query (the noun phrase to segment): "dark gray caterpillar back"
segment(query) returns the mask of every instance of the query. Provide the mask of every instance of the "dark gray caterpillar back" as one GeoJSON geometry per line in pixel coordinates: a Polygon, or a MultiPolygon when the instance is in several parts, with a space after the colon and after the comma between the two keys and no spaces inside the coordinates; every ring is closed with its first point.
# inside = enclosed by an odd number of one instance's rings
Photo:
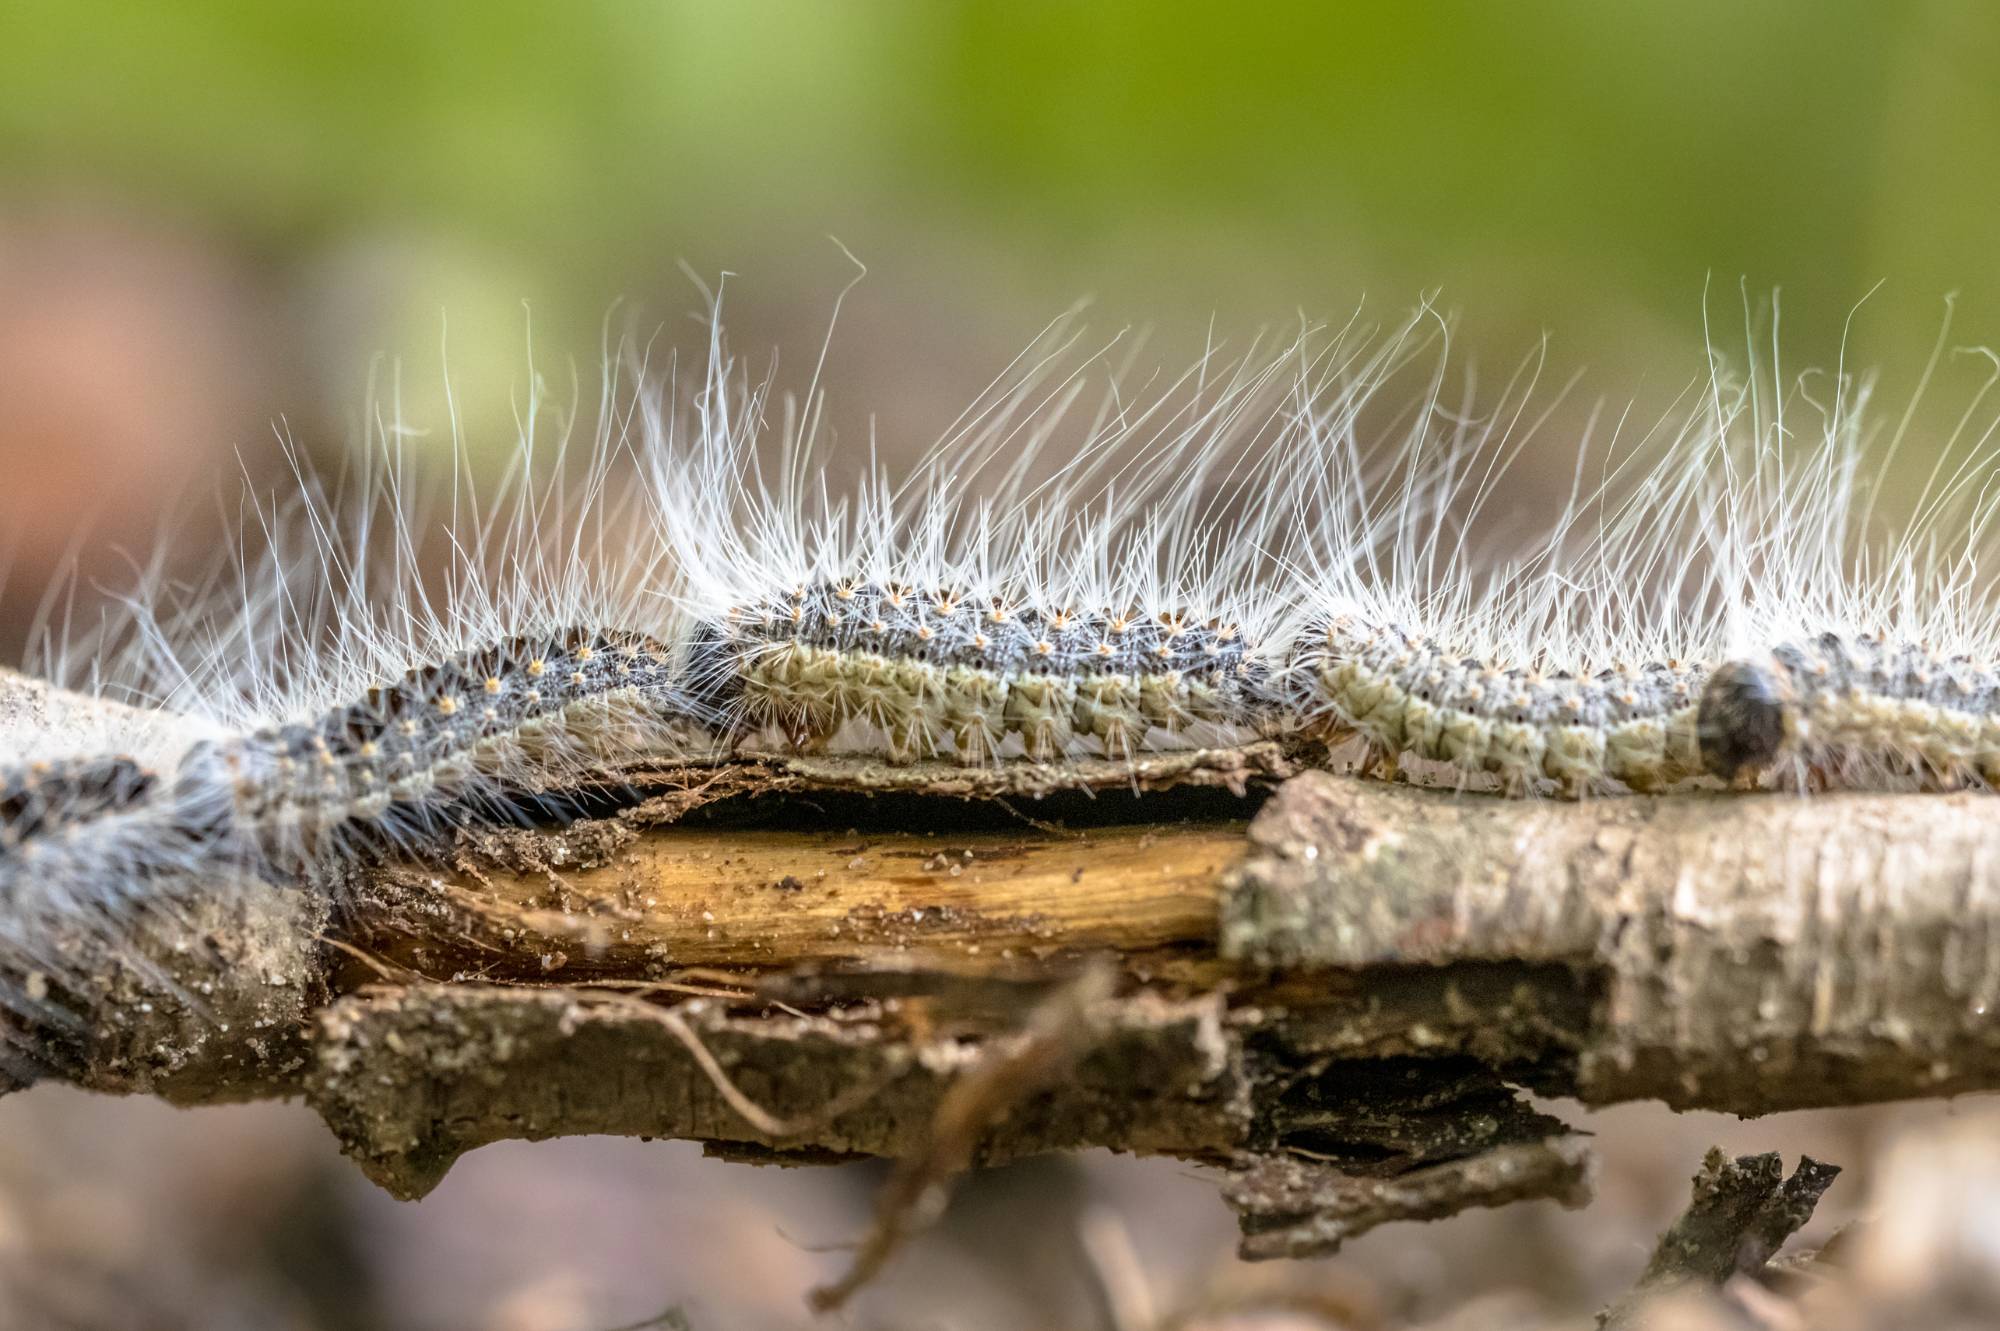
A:
{"type": "Polygon", "coordinates": [[[487,795],[530,794],[553,785],[569,767],[644,757],[676,742],[684,749],[709,730],[709,712],[680,686],[680,666],[668,646],[638,634],[576,630],[507,640],[413,670],[394,684],[370,688],[364,696],[308,722],[271,726],[240,738],[197,747],[181,766],[180,785],[227,791],[233,832],[262,855],[286,859],[315,856],[330,835],[367,825],[393,836],[442,806],[487,795]]]}
{"type": "Polygon", "coordinates": [[[102,814],[126,809],[149,797],[159,783],[155,774],[129,757],[71,758],[0,768],[0,855],[13,850],[32,837],[53,835],[75,828],[102,814]]]}
{"type": "Polygon", "coordinates": [[[61,837],[76,843],[80,860],[91,854],[91,833],[114,815],[147,816],[144,836],[126,831],[100,867],[107,876],[199,867],[199,857],[291,870],[330,847],[329,837],[366,826],[395,837],[452,803],[539,792],[575,768],[709,746],[714,714],[680,686],[682,666],[667,646],[638,634],[576,630],[507,640],[422,666],[308,722],[274,725],[235,738],[199,742],[163,777],[125,758],[88,757],[0,770],[0,883],[27,870],[28,860],[61,837]]]}
{"type": "Polygon", "coordinates": [[[1781,643],[1767,653],[1730,662],[1716,673],[1702,699],[1700,726],[1703,760],[1709,771],[1726,779],[1746,780],[1793,761],[1809,784],[1866,787],[1914,781],[1927,786],[2000,783],[2000,672],[1967,656],[1941,657],[1921,643],[1891,641],[1884,636],[1825,633],[1810,639],[1781,643]]]}
{"type": "Polygon", "coordinates": [[[1198,722],[1234,727],[1260,724],[1268,709],[1263,690],[1268,671],[1235,625],[1189,619],[1173,612],[1070,609],[977,598],[950,588],[925,589],[859,580],[817,582],[732,612],[706,633],[710,678],[729,681],[738,709],[752,725],[778,724],[801,747],[822,744],[852,718],[884,729],[893,758],[925,757],[948,735],[962,762],[989,761],[1011,735],[1036,759],[1059,758],[1078,740],[1095,740],[1110,757],[1130,756],[1145,746],[1150,731],[1179,732],[1198,722]]]}

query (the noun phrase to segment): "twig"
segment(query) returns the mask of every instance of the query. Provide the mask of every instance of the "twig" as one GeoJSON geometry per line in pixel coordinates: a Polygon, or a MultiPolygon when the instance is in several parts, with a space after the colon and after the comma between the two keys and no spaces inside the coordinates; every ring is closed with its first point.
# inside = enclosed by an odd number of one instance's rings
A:
{"type": "Polygon", "coordinates": [[[860,1247],[849,1271],[839,1280],[810,1292],[809,1305],[817,1312],[836,1310],[878,1273],[909,1235],[932,1222],[944,1206],[950,1181],[970,1167],[980,1137],[1022,1100],[1046,1088],[1072,1068],[1094,1041],[1093,1008],[1112,995],[1115,972],[1108,966],[1092,965],[1030,1012],[1018,1036],[996,1042],[982,1051],[978,1062],[959,1075],[939,1100],[923,1150],[900,1161],[879,1198],[875,1223],[860,1247]]]}
{"type": "Polygon", "coordinates": [[[1711,1148],[1693,1182],[1692,1197],[1687,1209],[1661,1237],[1644,1272],[1632,1290],[1598,1316],[1598,1327],[1610,1331],[1642,1325],[1646,1308],[1656,1300],[1688,1286],[1717,1288],[1734,1276],[1759,1273],[1781,1245],[1808,1222],[1819,1199],[1840,1170],[1805,1156],[1788,1178],[1776,1153],[1728,1159],[1719,1149],[1711,1148]]]}

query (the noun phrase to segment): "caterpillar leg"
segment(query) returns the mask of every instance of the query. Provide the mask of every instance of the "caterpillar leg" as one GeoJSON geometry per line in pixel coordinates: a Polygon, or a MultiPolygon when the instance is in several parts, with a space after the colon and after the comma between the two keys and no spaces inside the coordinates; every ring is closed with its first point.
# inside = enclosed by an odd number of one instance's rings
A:
{"type": "Polygon", "coordinates": [[[1052,675],[1020,677],[1011,681],[1002,709],[1001,724],[1005,728],[1021,735],[1027,757],[1035,763],[1055,762],[1064,755],[1074,735],[1075,683],[1052,675]]]}
{"type": "Polygon", "coordinates": [[[968,766],[988,766],[998,761],[1000,748],[1005,736],[982,724],[968,723],[953,727],[952,734],[955,756],[960,764],[968,766]]]}
{"type": "Polygon", "coordinates": [[[824,753],[838,729],[838,725],[829,725],[802,712],[788,714],[778,723],[787,745],[793,751],[802,755],[816,755],[824,753]]]}
{"type": "Polygon", "coordinates": [[[902,765],[934,757],[937,750],[935,738],[926,724],[919,718],[891,725],[887,731],[887,760],[893,764],[902,765]]]}
{"type": "Polygon", "coordinates": [[[1105,757],[1117,761],[1131,761],[1136,758],[1140,747],[1134,727],[1111,725],[1103,728],[1100,738],[1105,757]]]}
{"type": "Polygon", "coordinates": [[[1398,752],[1386,745],[1371,741],[1358,768],[1360,775],[1394,784],[1403,778],[1400,756],[1398,752]]]}
{"type": "Polygon", "coordinates": [[[1027,756],[1032,761],[1039,763],[1053,762],[1061,758],[1066,749],[1067,737],[1059,732],[1054,724],[1041,724],[1024,733],[1024,745],[1027,756]]]}

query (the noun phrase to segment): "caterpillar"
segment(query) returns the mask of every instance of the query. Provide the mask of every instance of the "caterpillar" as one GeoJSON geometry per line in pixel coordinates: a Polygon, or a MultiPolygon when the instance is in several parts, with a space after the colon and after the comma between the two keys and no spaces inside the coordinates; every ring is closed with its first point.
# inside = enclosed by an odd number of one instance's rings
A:
{"type": "Polygon", "coordinates": [[[799,588],[789,596],[729,617],[722,631],[738,659],[731,672],[750,716],[779,723],[799,748],[824,743],[852,718],[882,731],[892,761],[932,756],[944,736],[961,762],[981,763],[1001,756],[1014,739],[1031,760],[1052,761],[1071,751],[1078,740],[1094,741],[1109,758],[1129,758],[1146,746],[1153,731],[1175,736],[1201,722],[1224,727],[1250,722],[1268,667],[1252,657],[1235,623],[1186,623],[1177,611],[1091,610],[983,600],[948,585],[934,590],[847,580],[799,588]]]}
{"type": "Polygon", "coordinates": [[[664,759],[710,759],[773,745],[975,765],[1111,757],[1266,738],[1361,747],[1360,768],[1521,795],[1657,791],[1693,782],[1871,784],[1916,772],[1932,781],[1987,781],[2000,765],[1989,594],[1974,576],[1993,460],[1982,388],[1946,453],[1959,459],[1902,537],[1878,550],[1867,543],[1863,390],[1837,392],[1808,448],[1792,444],[1808,391],[1781,388],[1775,364],[1734,379],[1719,363],[1649,428],[1560,445],[1573,464],[1556,520],[1509,535],[1495,496],[1553,420],[1532,356],[1491,402],[1447,401],[1449,328],[1426,306],[1384,330],[1360,322],[1206,354],[1178,377],[1135,377],[1068,319],[1053,324],[906,470],[867,457],[847,486],[816,370],[796,401],[735,360],[715,315],[696,369],[608,357],[594,422],[555,408],[539,379],[522,413],[513,469],[490,495],[455,467],[447,518],[420,495],[394,386],[380,397],[367,470],[346,495],[330,494],[302,464],[208,575],[172,578],[162,557],[97,628],[48,632],[41,673],[73,687],[142,704],[130,735],[20,737],[0,772],[0,1004],[37,1018],[48,988],[75,980],[45,945],[51,920],[87,920],[111,937],[230,871],[292,883],[382,842],[421,847],[452,827],[511,817],[518,799],[664,759]]]}

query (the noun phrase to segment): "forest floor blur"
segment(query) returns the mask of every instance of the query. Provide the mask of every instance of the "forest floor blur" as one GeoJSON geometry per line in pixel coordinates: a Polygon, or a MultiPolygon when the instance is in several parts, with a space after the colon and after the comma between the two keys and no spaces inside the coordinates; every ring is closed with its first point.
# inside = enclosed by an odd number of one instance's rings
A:
{"type": "MultiPolygon", "coordinates": [[[[767,1169],[706,1159],[696,1145],[593,1138],[489,1146],[466,1158],[428,1199],[393,1202],[338,1156],[332,1138],[303,1105],[178,1110],[145,1099],[110,1099],[50,1086],[0,1101],[0,1319],[18,1327],[199,1328],[575,1331],[673,1325],[676,1311],[694,1331],[809,1327],[805,1293],[837,1272],[867,1225],[882,1166],[767,1169]]],[[[1955,1309],[2000,1312],[2000,1131],[1988,1099],[1793,1114],[1747,1122],[1638,1104],[1582,1117],[1602,1158],[1596,1203],[1575,1213],[1544,1202],[1378,1229],[1329,1260],[1248,1265],[1234,1259],[1234,1225],[1207,1171],[1172,1161],[1093,1154],[1031,1161],[971,1176],[938,1226],[918,1239],[859,1300],[846,1325],[875,1328],[1269,1331],[1417,1326],[1576,1326],[1633,1284],[1662,1228],[1681,1210],[1704,1151],[1805,1153],[1845,1169],[1794,1248],[1810,1249],[1865,1213],[1900,1229],[1867,1278],[1895,1284],[1901,1271],[1951,1285],[1955,1309]]],[[[1767,1320],[1674,1322],[1682,1326],[1821,1325],[1767,1320]]]]}

